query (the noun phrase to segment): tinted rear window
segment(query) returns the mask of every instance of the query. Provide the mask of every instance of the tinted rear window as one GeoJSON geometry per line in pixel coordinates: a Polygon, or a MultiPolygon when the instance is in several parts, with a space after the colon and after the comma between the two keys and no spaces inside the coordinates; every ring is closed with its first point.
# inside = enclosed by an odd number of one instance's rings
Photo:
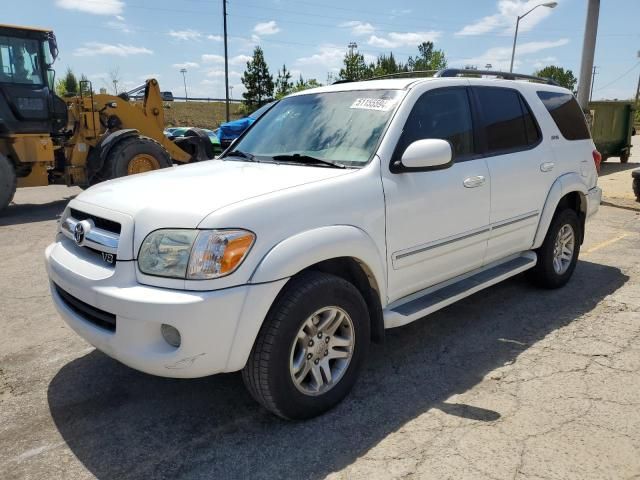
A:
{"type": "Polygon", "coordinates": [[[476,94],[482,110],[482,116],[487,142],[488,153],[526,149],[540,141],[539,133],[530,110],[518,92],[512,89],[492,87],[476,88],[476,94]]]}
{"type": "Polygon", "coordinates": [[[590,134],[586,124],[584,116],[578,104],[573,95],[566,93],[543,91],[538,91],[537,93],[559,129],[564,138],[568,140],[582,140],[590,138],[590,134]]]}

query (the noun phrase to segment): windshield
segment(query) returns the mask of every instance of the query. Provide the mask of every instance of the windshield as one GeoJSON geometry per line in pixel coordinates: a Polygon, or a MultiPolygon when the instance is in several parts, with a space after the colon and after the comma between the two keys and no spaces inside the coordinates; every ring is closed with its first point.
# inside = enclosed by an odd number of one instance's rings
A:
{"type": "Polygon", "coordinates": [[[254,119],[258,119],[261,116],[272,106],[274,102],[269,102],[258,109],[249,115],[248,116],[254,119]]]}
{"type": "Polygon", "coordinates": [[[246,153],[255,161],[270,161],[276,156],[307,156],[322,160],[347,166],[358,167],[365,165],[373,155],[381,136],[398,104],[402,90],[358,90],[354,91],[309,94],[289,97],[282,100],[260,118],[241,140],[233,146],[233,150],[246,153]]]}
{"type": "Polygon", "coordinates": [[[43,73],[40,68],[41,60],[39,56],[40,45],[38,41],[33,39],[0,36],[0,82],[33,85],[42,85],[44,81],[43,73]]]}

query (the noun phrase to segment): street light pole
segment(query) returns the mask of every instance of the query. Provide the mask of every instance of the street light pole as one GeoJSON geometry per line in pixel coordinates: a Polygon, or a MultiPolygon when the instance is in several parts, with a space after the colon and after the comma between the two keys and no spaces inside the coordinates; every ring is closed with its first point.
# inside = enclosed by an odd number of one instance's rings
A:
{"type": "Polygon", "coordinates": [[[223,8],[223,19],[224,41],[224,56],[225,78],[225,97],[226,117],[226,121],[229,122],[230,120],[229,90],[228,67],[228,55],[227,32],[227,0],[222,0],[223,8]]]}
{"type": "Polygon", "coordinates": [[[555,2],[550,2],[538,4],[522,15],[517,17],[516,27],[514,36],[512,52],[509,72],[513,72],[513,68],[517,38],[520,20],[537,8],[543,6],[549,8],[554,8],[557,6],[557,2],[553,1],[555,2]]]}
{"type": "Polygon", "coordinates": [[[186,68],[183,68],[179,71],[181,72],[183,76],[183,80],[185,93],[185,102],[189,101],[188,100],[187,88],[186,83],[186,75],[187,71],[186,68]]]}

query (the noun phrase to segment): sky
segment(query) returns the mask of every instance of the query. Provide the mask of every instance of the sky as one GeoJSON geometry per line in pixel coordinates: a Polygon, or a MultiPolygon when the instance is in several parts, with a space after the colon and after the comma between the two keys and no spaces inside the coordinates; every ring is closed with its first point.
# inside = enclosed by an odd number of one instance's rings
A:
{"type": "MultiPolygon", "coordinates": [[[[417,52],[417,45],[423,41],[433,41],[436,47],[444,50],[450,67],[476,66],[483,69],[488,63],[495,69],[508,69],[516,17],[545,0],[395,0],[391,2],[380,0],[228,0],[228,37],[231,98],[240,98],[244,89],[240,79],[255,46],[261,45],[273,77],[283,64],[297,77],[314,78],[323,83],[339,72],[349,42],[355,42],[367,61],[391,50],[401,62],[417,52]]],[[[118,71],[120,90],[127,90],[142,84],[146,78],[157,77],[163,90],[184,96],[182,68],[186,69],[187,94],[192,97],[224,97],[224,64],[222,0],[26,0],[12,3],[12,9],[3,9],[3,23],[47,27],[56,31],[60,53],[55,65],[59,79],[70,66],[76,74],[85,74],[92,82],[95,89],[111,87],[110,72],[118,71]]],[[[640,70],[640,0],[603,0],[601,4],[595,58],[596,70],[593,99],[633,98],[640,70]]],[[[552,64],[571,69],[578,78],[586,12],[587,0],[559,0],[556,8],[539,7],[521,20],[514,71],[530,74],[538,68],[552,64]]]]}

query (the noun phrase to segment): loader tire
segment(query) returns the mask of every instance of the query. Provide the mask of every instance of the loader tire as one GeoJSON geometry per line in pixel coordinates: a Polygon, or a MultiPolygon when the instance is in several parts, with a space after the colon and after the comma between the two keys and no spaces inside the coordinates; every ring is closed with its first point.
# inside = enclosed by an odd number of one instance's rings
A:
{"type": "Polygon", "coordinates": [[[112,179],[169,167],[172,165],[171,159],[168,153],[161,144],[148,137],[142,136],[134,136],[125,138],[112,148],[107,157],[101,176],[104,180],[112,179]]]}
{"type": "Polygon", "coordinates": [[[14,167],[11,161],[4,155],[0,154],[0,214],[2,214],[6,208],[12,201],[17,187],[17,179],[14,167]]]}

